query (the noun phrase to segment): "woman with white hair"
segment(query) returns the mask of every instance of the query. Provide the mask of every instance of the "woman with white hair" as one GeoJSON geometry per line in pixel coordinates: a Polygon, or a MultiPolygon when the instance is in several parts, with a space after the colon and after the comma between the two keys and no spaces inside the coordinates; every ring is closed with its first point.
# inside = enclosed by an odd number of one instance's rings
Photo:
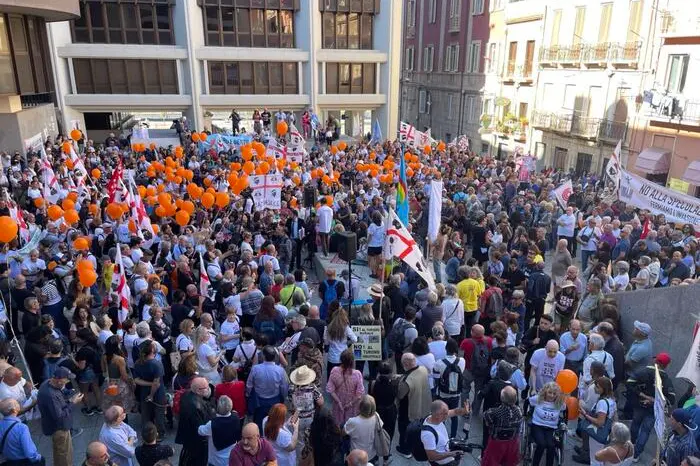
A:
{"type": "Polygon", "coordinates": [[[602,463],[605,466],[627,466],[633,463],[634,455],[634,446],[631,441],[630,430],[626,425],[620,422],[616,422],[612,425],[610,437],[610,444],[595,454],[595,460],[602,463]]]}
{"type": "Polygon", "coordinates": [[[443,311],[442,320],[446,334],[453,338],[460,344],[462,337],[461,333],[464,322],[464,305],[462,300],[458,298],[456,286],[452,284],[448,284],[445,288],[445,297],[442,302],[441,306],[443,311]]]}
{"type": "Polygon", "coordinates": [[[625,291],[628,287],[630,283],[629,272],[629,263],[625,261],[618,261],[615,266],[617,273],[613,279],[613,292],[621,291],[625,291]]]}
{"type": "Polygon", "coordinates": [[[223,350],[217,353],[209,344],[209,333],[207,328],[203,327],[199,327],[195,332],[195,353],[197,357],[197,363],[199,375],[206,378],[210,383],[215,385],[221,382],[221,377],[218,371],[219,362],[226,350],[223,350]]]}

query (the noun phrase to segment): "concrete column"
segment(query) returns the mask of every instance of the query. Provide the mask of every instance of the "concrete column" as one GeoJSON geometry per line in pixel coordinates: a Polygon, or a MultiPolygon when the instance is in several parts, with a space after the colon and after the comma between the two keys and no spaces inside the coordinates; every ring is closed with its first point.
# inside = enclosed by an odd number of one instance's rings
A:
{"type": "MultiPolygon", "coordinates": [[[[377,92],[386,96],[386,103],[377,110],[377,117],[385,137],[396,134],[398,126],[399,91],[400,71],[402,17],[403,1],[381,0],[381,9],[374,22],[374,45],[388,56],[387,62],[380,64],[379,81],[377,92]]],[[[423,24],[420,20],[422,16],[418,14],[416,23],[423,24]]],[[[418,3],[422,5],[423,1],[418,3]]]]}
{"type": "Polygon", "coordinates": [[[185,84],[184,89],[191,95],[192,107],[186,111],[186,115],[191,122],[190,128],[201,131],[204,126],[203,110],[200,105],[200,96],[206,87],[202,81],[201,64],[196,58],[196,50],[204,45],[203,21],[201,7],[189,0],[178,0],[174,12],[174,30],[177,45],[186,45],[188,56],[185,62],[184,80],[185,84]]]}

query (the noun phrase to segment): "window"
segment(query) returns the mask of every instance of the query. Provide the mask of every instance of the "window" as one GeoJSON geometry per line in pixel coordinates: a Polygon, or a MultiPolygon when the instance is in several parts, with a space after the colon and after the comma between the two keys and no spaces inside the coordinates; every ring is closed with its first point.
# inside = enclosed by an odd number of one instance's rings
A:
{"type": "Polygon", "coordinates": [[[685,84],[689,60],[689,55],[669,55],[668,66],[668,73],[666,83],[667,92],[679,94],[683,92],[685,84]]]}
{"type": "Polygon", "coordinates": [[[582,42],[583,38],[583,34],[585,21],[585,17],[586,7],[576,7],[575,23],[572,41],[572,45],[578,45],[582,42]]]}
{"type": "Polygon", "coordinates": [[[599,28],[598,37],[598,43],[604,43],[608,42],[609,32],[611,23],[612,11],[613,3],[606,3],[601,5],[601,12],[599,28]]]}
{"type": "Polygon", "coordinates": [[[294,19],[293,2],[266,2],[269,8],[265,9],[265,2],[245,0],[231,0],[222,3],[235,4],[236,6],[227,6],[219,5],[219,0],[201,0],[204,5],[202,9],[205,31],[205,41],[207,46],[257,47],[294,48],[294,19]]]}
{"type": "Polygon", "coordinates": [[[451,120],[454,119],[454,110],[453,106],[454,102],[453,94],[448,94],[447,97],[447,119],[451,120]]]}
{"type": "Polygon", "coordinates": [[[487,68],[489,73],[493,73],[496,72],[497,60],[496,51],[497,43],[489,43],[488,46],[488,51],[487,62],[488,60],[487,68]]]}
{"type": "Polygon", "coordinates": [[[407,1],[406,14],[407,15],[406,22],[408,27],[415,27],[415,20],[416,4],[416,0],[409,0],[407,1]]]}
{"type": "Polygon", "coordinates": [[[411,71],[415,70],[414,69],[414,47],[408,47],[405,51],[405,69],[411,71]]]}
{"type": "Polygon", "coordinates": [[[552,163],[554,169],[559,169],[563,170],[567,169],[568,165],[568,149],[559,147],[555,147],[553,161],[553,165],[552,163]]]}
{"type": "Polygon", "coordinates": [[[423,71],[433,71],[434,48],[432,45],[424,48],[423,61],[423,71]]]}
{"type": "Polygon", "coordinates": [[[419,113],[423,114],[427,113],[427,94],[425,90],[420,90],[419,93],[419,100],[418,104],[419,108],[419,113]]]}
{"type": "Polygon", "coordinates": [[[564,95],[564,99],[562,104],[562,108],[569,110],[573,110],[575,105],[576,97],[576,84],[569,84],[565,86],[564,95]]]}
{"type": "Polygon", "coordinates": [[[627,38],[627,42],[635,42],[641,40],[640,28],[641,24],[642,14],[642,0],[635,0],[630,2],[630,7],[629,9],[630,13],[628,25],[627,38]]]}
{"type": "Polygon", "coordinates": [[[473,120],[473,116],[475,108],[475,101],[473,96],[469,96],[467,99],[467,105],[465,119],[466,123],[471,123],[473,120]]]}
{"type": "Polygon", "coordinates": [[[472,0],[472,15],[478,15],[483,14],[484,10],[484,0],[472,0]]]}
{"type": "Polygon", "coordinates": [[[230,62],[208,61],[209,89],[210,94],[298,94],[297,83],[297,62],[230,62]]]}
{"type": "Polygon", "coordinates": [[[525,77],[532,77],[533,65],[534,61],[535,45],[535,41],[534,40],[530,41],[527,41],[526,46],[526,52],[524,68],[523,75],[525,77]]]}
{"type": "Polygon", "coordinates": [[[487,115],[493,114],[492,113],[492,108],[493,100],[489,98],[485,98],[483,101],[482,106],[482,114],[487,115]]]}
{"type": "Polygon", "coordinates": [[[376,63],[326,63],[326,94],[372,94],[376,93],[376,63]]]}
{"type": "Polygon", "coordinates": [[[473,41],[470,45],[469,63],[468,70],[470,72],[476,73],[480,72],[480,68],[481,42],[479,41],[473,41]]]}
{"type": "MultiPolygon", "coordinates": [[[[174,45],[172,11],[175,5],[168,2],[159,2],[138,0],[127,3],[115,2],[107,0],[88,0],[80,2],[81,8],[81,18],[71,21],[71,26],[73,41],[77,43],[149,44],[174,45]]],[[[218,10],[214,8],[215,12],[218,16],[218,10]]],[[[207,18],[205,22],[211,20],[207,18]]]]}
{"type": "Polygon", "coordinates": [[[16,88],[13,62],[8,37],[8,30],[6,21],[4,15],[0,15],[0,93],[14,94],[16,92],[16,88]]]}
{"type": "Polygon", "coordinates": [[[373,35],[373,15],[368,13],[361,14],[357,13],[341,13],[323,12],[322,26],[323,48],[346,49],[372,49],[373,43],[372,39],[373,35]]]}
{"type": "Polygon", "coordinates": [[[528,103],[526,102],[520,102],[519,105],[519,112],[518,114],[519,118],[527,118],[528,116],[528,103]]]}
{"type": "Polygon", "coordinates": [[[428,23],[435,23],[436,21],[437,0],[428,0],[428,23]]]}
{"type": "MultiPolygon", "coordinates": [[[[73,58],[77,92],[78,94],[178,94],[177,65],[177,60],[149,60],[127,59],[114,59],[106,60],[73,58]]],[[[213,82],[215,86],[222,84],[224,79],[223,68],[210,68],[210,83],[213,82]]]]}
{"type": "Polygon", "coordinates": [[[560,25],[561,25],[562,10],[556,10],[553,12],[552,27],[550,39],[550,45],[555,46],[559,44],[560,25]]]}
{"type": "Polygon", "coordinates": [[[447,46],[446,50],[445,59],[444,71],[449,72],[454,72],[458,71],[459,67],[459,45],[457,44],[447,46]]]}
{"type": "Polygon", "coordinates": [[[592,160],[592,154],[579,152],[577,156],[575,171],[576,174],[580,176],[581,175],[590,173],[592,160]]]}
{"type": "Polygon", "coordinates": [[[461,6],[462,0],[450,0],[449,21],[449,31],[454,32],[459,31],[460,27],[460,22],[461,6]]]}

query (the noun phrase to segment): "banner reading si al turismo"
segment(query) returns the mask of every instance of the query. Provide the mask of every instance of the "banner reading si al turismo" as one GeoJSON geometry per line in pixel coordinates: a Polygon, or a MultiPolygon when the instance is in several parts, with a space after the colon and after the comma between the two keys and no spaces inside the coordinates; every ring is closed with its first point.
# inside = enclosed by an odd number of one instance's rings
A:
{"type": "Polygon", "coordinates": [[[621,169],[619,195],[620,200],[640,208],[648,210],[655,214],[664,214],[667,221],[677,223],[690,224],[696,227],[700,227],[700,199],[681,194],[621,169]]]}

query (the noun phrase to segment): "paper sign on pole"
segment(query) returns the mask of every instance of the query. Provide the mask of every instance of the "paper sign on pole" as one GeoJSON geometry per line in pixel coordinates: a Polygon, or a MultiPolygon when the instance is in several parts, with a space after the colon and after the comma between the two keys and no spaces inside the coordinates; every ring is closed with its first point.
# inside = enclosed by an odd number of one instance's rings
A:
{"type": "Polygon", "coordinates": [[[443,182],[438,180],[432,180],[430,187],[429,210],[429,215],[428,219],[429,223],[428,228],[428,238],[431,243],[436,241],[441,223],[442,199],[443,182]]]}
{"type": "Polygon", "coordinates": [[[658,439],[664,439],[665,423],[665,398],[663,394],[663,388],[658,366],[655,365],[655,387],[654,410],[655,421],[654,422],[654,426],[658,439]]]}
{"type": "Polygon", "coordinates": [[[352,329],[357,337],[357,342],[353,344],[353,348],[355,360],[366,361],[378,361],[382,360],[381,326],[363,325],[353,325],[352,329]]]}

